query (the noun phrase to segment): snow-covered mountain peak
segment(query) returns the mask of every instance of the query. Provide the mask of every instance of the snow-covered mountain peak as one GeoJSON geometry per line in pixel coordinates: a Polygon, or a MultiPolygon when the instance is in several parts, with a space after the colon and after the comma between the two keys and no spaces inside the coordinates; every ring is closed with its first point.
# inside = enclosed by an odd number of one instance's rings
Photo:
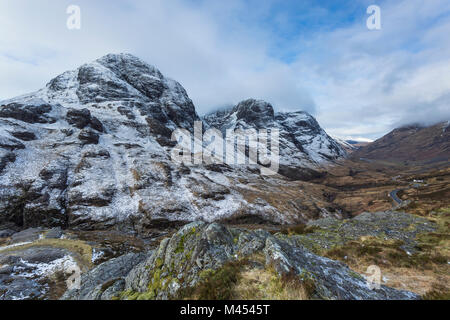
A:
{"type": "MultiPolygon", "coordinates": [[[[341,146],[322,129],[316,119],[305,111],[287,112],[274,112],[273,106],[269,103],[262,100],[249,99],[238,103],[235,107],[207,114],[203,119],[208,127],[214,127],[224,132],[230,129],[278,129],[280,133],[280,162],[281,166],[300,168],[315,168],[323,164],[339,158],[345,156],[346,152],[341,146]]],[[[292,172],[286,175],[292,176],[292,172]]]]}
{"type": "Polygon", "coordinates": [[[232,114],[235,114],[237,121],[241,120],[249,125],[253,125],[257,128],[264,128],[271,124],[274,119],[274,110],[271,104],[262,100],[249,99],[241,102],[233,108],[232,114]]]}
{"type": "Polygon", "coordinates": [[[173,130],[179,127],[192,130],[194,122],[199,119],[192,101],[188,96],[184,88],[177,81],[164,77],[158,69],[129,54],[109,54],[91,63],[86,64],[75,70],[66,72],[51,80],[44,89],[35,94],[47,101],[60,104],[64,106],[78,109],[86,107],[92,111],[111,112],[126,113],[135,119],[140,116],[147,117],[159,122],[173,130]]]}
{"type": "Polygon", "coordinates": [[[142,74],[152,76],[158,79],[162,79],[164,78],[162,74],[156,67],[145,62],[137,57],[127,53],[122,53],[118,54],[109,54],[102,57],[95,61],[111,70],[119,76],[132,78],[134,77],[139,78],[140,75],[133,74],[138,71],[142,74]]]}

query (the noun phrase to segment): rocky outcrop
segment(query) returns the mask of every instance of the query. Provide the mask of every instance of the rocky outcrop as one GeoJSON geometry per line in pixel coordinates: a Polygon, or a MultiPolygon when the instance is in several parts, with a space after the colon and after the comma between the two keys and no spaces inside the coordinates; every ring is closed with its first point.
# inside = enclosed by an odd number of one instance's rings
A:
{"type": "Polygon", "coordinates": [[[53,123],[57,120],[48,115],[52,110],[52,106],[41,99],[36,101],[28,101],[24,103],[18,102],[10,103],[3,106],[0,110],[0,118],[6,118],[18,120],[26,123],[33,124],[39,123],[40,124],[53,123]]]}
{"type": "Polygon", "coordinates": [[[332,218],[327,218],[309,222],[308,226],[317,227],[325,231],[326,237],[323,232],[313,233],[292,237],[291,241],[294,239],[300,244],[311,249],[329,249],[333,247],[339,246],[353,240],[357,240],[363,237],[371,237],[380,238],[386,240],[399,240],[404,244],[400,247],[411,255],[416,249],[416,244],[415,240],[418,235],[433,232],[437,229],[435,224],[424,218],[402,212],[392,211],[385,211],[387,212],[363,213],[352,219],[344,220],[340,220],[332,218]]]}
{"type": "Polygon", "coordinates": [[[145,258],[145,254],[130,253],[120,257],[112,259],[98,266],[89,272],[82,275],[81,280],[81,287],[78,289],[67,291],[61,299],[64,300],[110,300],[125,289],[125,282],[124,277],[140,262],[145,258]]]}
{"type": "MultiPolygon", "coordinates": [[[[117,293],[115,298],[128,299],[168,299],[176,297],[179,292],[190,287],[194,287],[204,280],[205,275],[213,273],[229,262],[250,257],[254,254],[264,254],[266,263],[265,268],[274,268],[280,277],[289,274],[293,274],[301,280],[313,281],[315,289],[313,294],[315,298],[328,299],[419,299],[417,295],[410,292],[396,290],[382,285],[380,289],[370,290],[363,276],[352,271],[342,263],[315,255],[303,247],[291,244],[277,236],[261,230],[252,231],[230,228],[214,223],[195,222],[185,226],[170,238],[163,240],[158,248],[149,254],[145,260],[138,264],[125,277],[124,291],[117,293]]],[[[92,280],[83,280],[82,288],[90,288],[90,293],[86,292],[82,297],[101,298],[98,290],[114,284],[108,279],[116,277],[109,273],[104,279],[97,275],[99,270],[95,270],[82,279],[88,279],[97,278],[94,282],[96,286],[91,285],[92,280]]],[[[107,263],[98,267],[108,269],[111,264],[107,263]]],[[[66,294],[66,298],[77,298],[66,294]]],[[[118,278],[124,277],[122,272],[118,278]]]]}
{"type": "Polygon", "coordinates": [[[75,109],[69,109],[66,116],[66,119],[68,123],[79,129],[83,129],[89,126],[93,129],[99,132],[103,132],[104,128],[100,121],[96,118],[91,116],[90,110],[86,109],[79,110],[75,109]]]}

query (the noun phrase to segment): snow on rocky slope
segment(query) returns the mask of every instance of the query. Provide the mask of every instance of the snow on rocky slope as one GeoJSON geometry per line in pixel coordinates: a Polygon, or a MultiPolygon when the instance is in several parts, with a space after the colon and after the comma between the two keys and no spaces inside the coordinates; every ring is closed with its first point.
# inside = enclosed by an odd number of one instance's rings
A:
{"type": "Polygon", "coordinates": [[[332,161],[347,155],[343,147],[327,134],[320,126],[314,117],[303,111],[283,113],[275,113],[272,105],[264,101],[260,100],[249,99],[241,102],[234,107],[228,110],[222,110],[208,114],[202,118],[208,126],[218,128],[223,132],[230,129],[240,129],[244,130],[253,129],[259,130],[264,129],[278,129],[280,133],[279,152],[280,150],[280,173],[290,178],[299,178],[307,172],[307,169],[314,169],[324,164],[328,164],[332,161]]]}
{"type": "MultiPolygon", "coordinates": [[[[237,187],[250,189],[243,180],[252,179],[265,182],[256,171],[219,165],[190,167],[175,164],[170,158],[170,152],[175,143],[171,139],[172,130],[179,128],[193,130],[194,122],[200,120],[190,99],[180,84],[163,76],[157,69],[128,54],[110,54],[75,70],[66,72],[52,80],[40,91],[5,101],[0,101],[0,224],[12,221],[22,227],[42,226],[87,229],[101,229],[113,227],[127,231],[138,231],[159,220],[188,221],[200,219],[210,221],[229,217],[245,211],[279,222],[294,222],[303,212],[283,212],[260,199],[250,202],[237,187]]],[[[217,122],[221,128],[254,126],[258,128],[270,125],[281,130],[281,162],[280,173],[294,180],[300,178],[295,173],[303,168],[313,168],[323,162],[343,156],[345,151],[319,127],[314,118],[303,112],[275,114],[269,104],[259,101],[249,100],[241,103],[223,118],[219,114],[206,116],[204,121],[211,125],[217,122]]],[[[274,178],[273,185],[286,184],[274,178]]]]}

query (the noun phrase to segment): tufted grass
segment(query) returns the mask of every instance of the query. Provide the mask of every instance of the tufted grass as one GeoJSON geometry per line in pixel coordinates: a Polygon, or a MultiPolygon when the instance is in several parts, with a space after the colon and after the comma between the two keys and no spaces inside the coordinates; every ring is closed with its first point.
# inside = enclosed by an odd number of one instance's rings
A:
{"type": "Polygon", "coordinates": [[[279,232],[285,235],[291,236],[294,235],[298,235],[309,234],[313,233],[320,228],[312,226],[308,226],[305,224],[297,224],[299,225],[287,226],[283,226],[279,232]]]}

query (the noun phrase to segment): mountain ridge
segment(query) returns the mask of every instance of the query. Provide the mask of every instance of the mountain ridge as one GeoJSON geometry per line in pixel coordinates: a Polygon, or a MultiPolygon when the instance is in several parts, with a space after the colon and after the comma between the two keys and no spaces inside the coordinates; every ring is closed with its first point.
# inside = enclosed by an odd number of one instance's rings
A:
{"type": "MultiPolygon", "coordinates": [[[[274,206],[274,201],[268,194],[266,200],[246,196],[248,188],[238,181],[255,180],[261,187],[269,183],[256,172],[243,166],[230,169],[217,166],[188,167],[171,162],[170,151],[174,144],[170,137],[174,129],[185,129],[192,132],[194,121],[200,121],[192,101],[179,83],[163,76],[156,68],[129,54],[110,54],[52,79],[45,88],[30,94],[0,102],[0,210],[0,223],[12,221],[23,227],[47,226],[93,230],[109,228],[117,228],[129,231],[143,230],[160,220],[175,221],[214,220],[228,218],[245,213],[280,223],[291,223],[308,220],[311,215],[319,216],[328,214],[327,209],[315,207],[310,214],[294,203],[274,206]]],[[[327,157],[312,159],[297,148],[303,141],[280,139],[285,142],[287,165],[281,160],[280,172],[292,180],[309,179],[317,173],[311,168],[327,157]],[[290,159],[304,160],[291,168],[290,159]]],[[[326,138],[325,143],[334,143],[314,121],[311,130],[326,138]]],[[[273,122],[287,126],[292,118],[280,118],[273,122]]],[[[282,177],[276,177],[272,185],[285,184],[282,177]]],[[[271,121],[273,109],[266,110],[271,121]]],[[[263,119],[256,114],[256,120],[263,119]]]]}
{"type": "Polygon", "coordinates": [[[432,125],[426,126],[416,124],[399,127],[377,140],[367,146],[361,148],[352,154],[352,158],[362,158],[374,160],[382,160],[402,162],[422,163],[429,162],[429,163],[436,162],[448,161],[450,157],[450,137],[449,120],[432,125]]]}

